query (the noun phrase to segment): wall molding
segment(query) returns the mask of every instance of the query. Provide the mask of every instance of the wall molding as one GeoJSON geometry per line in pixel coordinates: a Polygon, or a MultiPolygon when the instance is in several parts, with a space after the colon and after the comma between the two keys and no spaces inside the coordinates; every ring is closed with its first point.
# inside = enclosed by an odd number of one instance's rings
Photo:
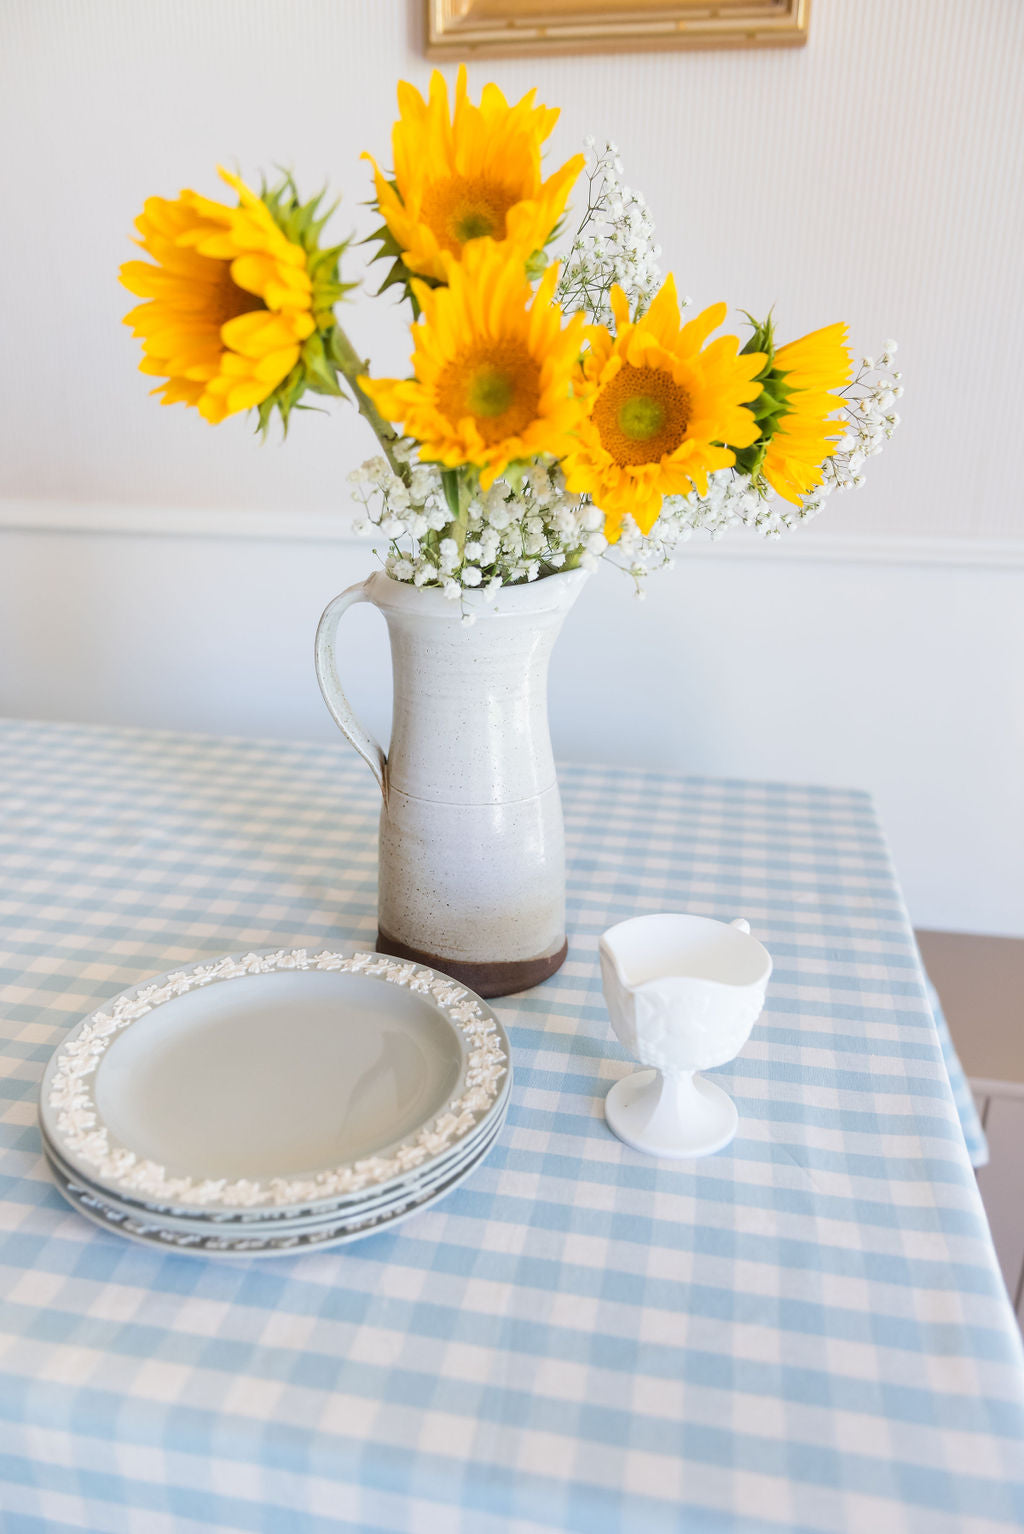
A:
{"type": "MultiPolygon", "coordinates": [[[[369,549],[369,541],[354,534],[348,517],[343,512],[146,507],[124,504],[0,498],[0,531],[215,539],[229,540],[358,544],[369,549]]],[[[792,560],[831,563],[875,563],[999,569],[1024,569],[1024,538],[1005,539],[842,533],[828,533],[816,526],[773,541],[740,530],[716,542],[696,537],[682,549],[679,557],[792,560]]]]}

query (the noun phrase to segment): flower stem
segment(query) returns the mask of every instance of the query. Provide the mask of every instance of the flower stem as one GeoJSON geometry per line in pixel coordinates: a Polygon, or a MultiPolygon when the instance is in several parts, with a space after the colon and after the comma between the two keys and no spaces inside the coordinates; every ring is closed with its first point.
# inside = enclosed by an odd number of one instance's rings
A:
{"type": "Polygon", "coordinates": [[[446,501],[452,514],[452,521],[444,528],[443,536],[454,539],[458,547],[460,563],[462,557],[468,529],[468,519],[469,505],[472,498],[472,488],[467,482],[465,475],[457,470],[444,469],[441,475],[446,501]]]}
{"type": "Polygon", "coordinates": [[[359,385],[358,378],[369,372],[369,363],[360,357],[341,326],[335,323],[332,332],[332,351],[338,370],[345,379],[358,410],[374,432],[393,472],[407,484],[409,479],[409,466],[397,459],[393,450],[400,439],[397,432],[380,414],[373,402],[359,385]]]}

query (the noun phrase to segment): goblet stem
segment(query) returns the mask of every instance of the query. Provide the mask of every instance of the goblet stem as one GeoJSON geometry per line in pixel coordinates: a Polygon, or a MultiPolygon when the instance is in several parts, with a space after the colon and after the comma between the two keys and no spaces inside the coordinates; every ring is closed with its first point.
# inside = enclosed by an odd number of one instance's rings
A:
{"type": "Polygon", "coordinates": [[[650,1102],[651,1112],[646,1127],[647,1133],[660,1140],[667,1135],[677,1142],[681,1129],[700,1117],[703,1103],[694,1085],[695,1071],[681,1071],[675,1073],[657,1072],[654,1080],[645,1095],[650,1102]]]}
{"type": "Polygon", "coordinates": [[[733,1101],[718,1087],[692,1071],[665,1073],[650,1070],[639,1072],[616,1084],[606,1098],[606,1119],[614,1133],[632,1147],[651,1155],[676,1158],[705,1155],[723,1148],[735,1134],[738,1117],[733,1101]]]}

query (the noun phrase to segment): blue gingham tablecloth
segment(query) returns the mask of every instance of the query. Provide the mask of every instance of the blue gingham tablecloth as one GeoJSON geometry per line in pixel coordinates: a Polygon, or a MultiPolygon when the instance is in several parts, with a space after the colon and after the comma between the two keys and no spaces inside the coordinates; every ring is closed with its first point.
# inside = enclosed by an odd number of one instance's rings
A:
{"type": "Polygon", "coordinates": [[[3,1034],[0,1185],[0,1519],[3,1534],[393,1531],[402,1534],[718,1534],[729,1531],[945,1534],[1018,1528],[1024,1520],[1024,1359],[975,1186],[905,910],[869,800],[857,793],[574,766],[563,773],[570,865],[570,959],[552,982],[498,1005],[513,1040],[516,1080],[509,1123],[489,1161],[437,1208],[348,1248],[261,1263],[152,1253],[95,1230],[64,1205],[45,1174],[35,1122],[37,1082],[55,1042],[87,1010],[151,972],[245,946],[373,943],[376,788],[346,747],[269,744],[12,722],[0,731],[3,1034]],[[597,935],[614,920],[666,908],[748,919],[776,959],[765,1013],[738,1061],[716,1073],[740,1106],[740,1133],[729,1150],[695,1164],[652,1162],[616,1142],[602,1122],[603,1094],[630,1067],[610,1032],[598,982],[597,935]]]}
{"type": "Polygon", "coordinates": [[[926,989],[935,1021],[943,1057],[972,1166],[976,1169],[988,1164],[989,1157],[988,1143],[977,1106],[955,1047],[937,990],[926,974],[926,989]]]}

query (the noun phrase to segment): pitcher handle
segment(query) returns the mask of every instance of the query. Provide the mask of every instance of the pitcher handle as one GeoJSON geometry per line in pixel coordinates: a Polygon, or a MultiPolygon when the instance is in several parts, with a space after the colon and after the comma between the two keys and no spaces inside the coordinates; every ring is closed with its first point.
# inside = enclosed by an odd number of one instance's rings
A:
{"type": "Polygon", "coordinates": [[[330,602],[323,613],[318,626],[315,644],[315,668],[320,689],[329,712],[345,737],[371,769],[386,803],[387,799],[387,757],[379,743],[358,721],[342,687],[337,668],[336,645],[338,623],[347,609],[360,602],[372,602],[365,581],[349,587],[330,602]]]}

